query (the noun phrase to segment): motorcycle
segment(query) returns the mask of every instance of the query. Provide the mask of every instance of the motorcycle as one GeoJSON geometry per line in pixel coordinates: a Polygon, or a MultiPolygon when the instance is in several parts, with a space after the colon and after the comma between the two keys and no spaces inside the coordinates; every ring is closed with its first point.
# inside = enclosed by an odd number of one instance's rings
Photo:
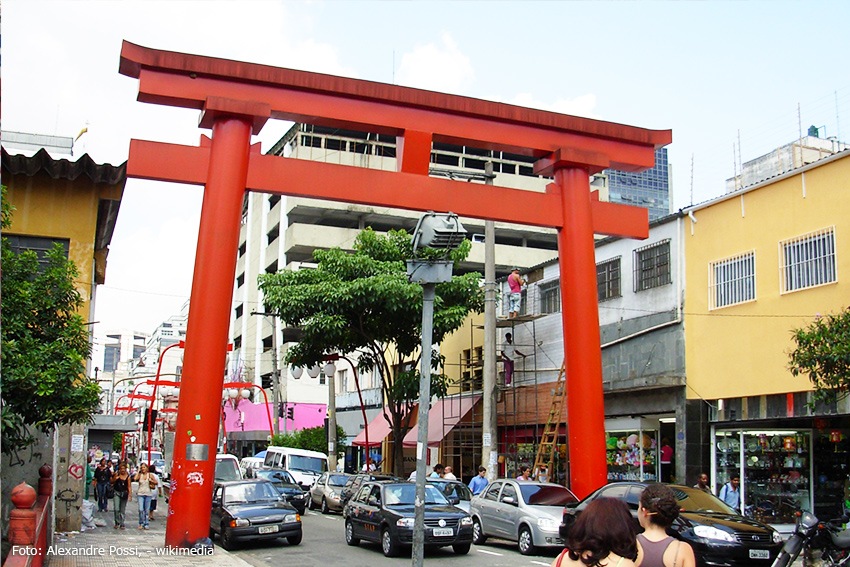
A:
{"type": "Polygon", "coordinates": [[[803,558],[811,556],[809,552],[813,550],[820,550],[820,560],[818,564],[823,567],[850,567],[850,528],[842,528],[848,520],[848,515],[826,522],[821,522],[812,513],[802,511],[799,516],[794,533],[785,543],[779,554],[773,563],[771,567],[786,567],[795,561],[803,549],[807,551],[803,558]]]}

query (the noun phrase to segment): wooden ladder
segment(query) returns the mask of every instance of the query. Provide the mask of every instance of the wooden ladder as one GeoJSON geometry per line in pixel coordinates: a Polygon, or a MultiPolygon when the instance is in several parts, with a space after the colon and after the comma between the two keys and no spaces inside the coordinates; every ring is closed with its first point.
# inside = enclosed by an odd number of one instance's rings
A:
{"type": "Polygon", "coordinates": [[[532,474],[537,475],[543,465],[547,468],[548,480],[551,482],[554,458],[560,426],[562,422],[561,416],[565,397],[565,365],[562,364],[555,386],[551,407],[546,424],[540,439],[533,469],[532,474]]]}

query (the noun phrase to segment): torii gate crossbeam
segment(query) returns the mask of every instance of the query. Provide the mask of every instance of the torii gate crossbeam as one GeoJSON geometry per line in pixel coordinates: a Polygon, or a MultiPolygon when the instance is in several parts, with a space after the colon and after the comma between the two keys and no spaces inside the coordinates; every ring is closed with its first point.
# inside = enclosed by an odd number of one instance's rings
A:
{"type": "Polygon", "coordinates": [[[670,130],[656,131],[468,98],[385,84],[146,48],[123,42],[119,71],[139,80],[139,101],[201,110],[200,126],[213,132],[196,147],[132,140],[128,165],[128,176],[205,185],[191,298],[180,401],[176,430],[166,543],[175,546],[193,546],[208,536],[214,465],[211,453],[215,448],[243,195],[248,190],[417,210],[450,210],[462,216],[557,228],[565,353],[571,487],[581,497],[606,481],[604,414],[593,233],[645,238],[648,233],[647,210],[597,201],[590,189],[588,176],[607,168],[636,172],[653,166],[655,149],[671,142],[670,130]],[[249,139],[271,118],[396,135],[398,171],[392,172],[261,155],[249,139]],[[555,177],[543,193],[428,177],[433,141],[534,156],[536,173],[555,177]]]}

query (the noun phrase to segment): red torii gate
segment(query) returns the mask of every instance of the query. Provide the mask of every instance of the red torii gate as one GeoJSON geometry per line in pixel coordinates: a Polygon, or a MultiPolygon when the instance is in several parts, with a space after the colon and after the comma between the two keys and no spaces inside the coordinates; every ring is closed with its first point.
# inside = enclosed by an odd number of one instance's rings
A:
{"type": "Polygon", "coordinates": [[[593,233],[642,238],[649,236],[646,209],[601,202],[590,192],[589,175],[608,168],[637,172],[653,166],[655,149],[671,142],[671,132],[651,130],[463,97],[373,82],[146,48],[123,42],[119,73],[139,79],[139,101],[201,110],[200,127],[212,129],[212,139],[202,136],[200,148],[131,139],[127,174],[131,177],[205,185],[195,265],[173,460],[173,476],[166,544],[190,547],[208,535],[216,443],[242,203],[246,190],[416,210],[449,210],[462,216],[557,228],[567,387],[571,487],[581,497],[606,481],[603,398],[593,233]],[[397,136],[398,171],[392,172],[263,155],[250,140],[270,118],[359,130],[397,136]],[[542,193],[428,177],[432,141],[505,151],[537,158],[534,172],[555,177],[542,193]]]}

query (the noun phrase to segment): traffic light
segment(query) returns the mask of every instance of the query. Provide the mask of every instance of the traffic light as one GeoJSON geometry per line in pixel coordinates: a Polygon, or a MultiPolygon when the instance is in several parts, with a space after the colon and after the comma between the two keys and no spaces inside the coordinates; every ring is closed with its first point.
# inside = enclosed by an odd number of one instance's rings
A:
{"type": "Polygon", "coordinates": [[[294,418],[294,407],[291,406],[286,408],[287,419],[293,420],[294,418]]]}
{"type": "Polygon", "coordinates": [[[150,412],[151,416],[154,424],[156,421],[158,411],[154,409],[153,410],[145,409],[143,415],[144,415],[143,420],[143,424],[142,431],[146,433],[149,429],[149,423],[148,418],[150,412]]]}

